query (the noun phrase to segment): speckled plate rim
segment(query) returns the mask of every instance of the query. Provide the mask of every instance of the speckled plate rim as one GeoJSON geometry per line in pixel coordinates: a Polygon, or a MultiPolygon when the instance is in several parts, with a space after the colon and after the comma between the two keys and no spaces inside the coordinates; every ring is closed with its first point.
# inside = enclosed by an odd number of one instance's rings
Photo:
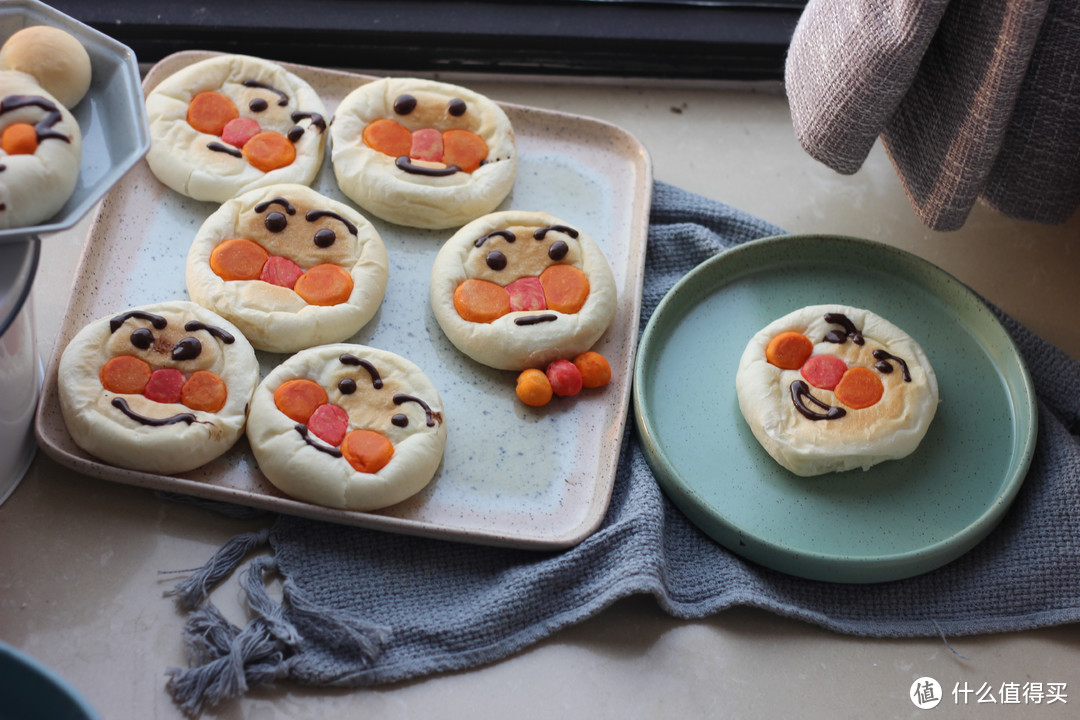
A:
{"type": "MultiPolygon", "coordinates": [[[[497,508],[488,513],[481,509],[466,517],[455,516],[460,506],[435,517],[421,516],[423,500],[417,496],[383,511],[357,512],[324,507],[289,498],[255,473],[240,467],[251,456],[244,437],[222,458],[189,473],[172,476],[128,470],[102,463],[75,446],[60,415],[56,374],[60,355],[75,331],[95,317],[86,310],[90,302],[80,294],[102,292],[88,274],[102,262],[99,253],[131,252],[131,247],[118,248],[110,219],[123,209],[130,193],[171,192],[150,175],[145,162],[138,164],[106,197],[96,213],[75,276],[73,290],[50,358],[35,419],[35,433],[40,448],[59,464],[87,476],[159,491],[230,503],[312,519],[429,538],[532,550],[559,550],[578,544],[600,527],[610,501],[629,412],[634,355],[638,334],[649,211],[652,193],[652,161],[646,148],[629,131],[600,119],[517,104],[499,102],[512,119],[539,133],[532,141],[562,139],[566,133],[580,133],[577,152],[611,153],[619,166],[618,177],[609,178],[618,193],[618,207],[627,211],[618,215],[619,245],[625,244],[625,256],[612,261],[621,286],[616,317],[596,346],[612,362],[613,380],[603,389],[603,402],[594,404],[605,417],[591,426],[580,421],[597,457],[597,464],[574,467],[574,476],[560,479],[561,484],[574,487],[574,494],[562,496],[556,506],[497,508]]],[[[319,85],[354,86],[373,80],[374,76],[282,62],[283,67],[319,85]]],[[[146,92],[166,75],[190,64],[221,53],[195,50],[174,53],[153,66],[143,82],[146,92]]],[[[507,384],[507,402],[514,403],[512,381],[507,384]]],[[[329,147],[322,172],[330,173],[329,147]]],[[[139,206],[135,214],[158,212],[139,206]]],[[[438,383],[438,376],[425,367],[428,376],[438,383]]],[[[519,145],[531,139],[519,133],[519,145]]],[[[445,457],[439,473],[446,472],[445,457]]],[[[147,223],[141,216],[132,222],[147,223]]]]}
{"type": "Polygon", "coordinates": [[[648,464],[664,492],[691,521],[725,548],[762,566],[807,579],[847,583],[885,582],[915,576],[945,565],[973,548],[999,524],[1021,488],[1033,456],[1038,430],[1037,403],[1032,379],[1013,339],[979,296],[949,273],[914,254],[880,242],[847,236],[818,234],[814,235],[784,235],[764,238],[731,248],[701,263],[678,281],[662,298],[641,335],[635,368],[632,398],[634,420],[648,464]],[[844,556],[791,546],[772,536],[750,535],[736,521],[704,503],[694,490],[694,480],[682,474],[656,431],[655,410],[648,397],[653,369],[672,326],[710,291],[718,291],[739,277],[786,263],[782,259],[794,245],[811,242],[835,248],[855,246],[878,257],[879,262],[912,269],[930,279],[922,289],[940,296],[952,294],[975,319],[982,337],[991,339],[1007,358],[1006,366],[998,365],[1012,402],[1013,437],[1010,467],[1003,469],[1003,482],[997,495],[980,510],[960,532],[914,550],[864,557],[844,556]]]}

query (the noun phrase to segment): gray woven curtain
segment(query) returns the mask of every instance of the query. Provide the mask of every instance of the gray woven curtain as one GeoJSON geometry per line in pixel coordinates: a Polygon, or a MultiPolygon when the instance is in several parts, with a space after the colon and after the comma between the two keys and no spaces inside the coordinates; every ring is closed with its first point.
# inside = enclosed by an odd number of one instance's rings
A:
{"type": "Polygon", "coordinates": [[[1046,224],[1065,223],[1080,205],[1080,3],[1075,0],[810,0],[794,33],[787,61],[785,82],[797,139],[811,156],[842,174],[856,173],[879,136],[919,217],[930,229],[946,231],[961,228],[977,200],[1008,217],[1046,224]]]}

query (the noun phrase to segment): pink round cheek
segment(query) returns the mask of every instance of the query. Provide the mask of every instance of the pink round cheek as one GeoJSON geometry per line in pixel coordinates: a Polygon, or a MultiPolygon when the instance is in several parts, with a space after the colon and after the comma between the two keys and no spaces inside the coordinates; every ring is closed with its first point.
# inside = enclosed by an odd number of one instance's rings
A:
{"type": "Polygon", "coordinates": [[[804,379],[814,387],[827,390],[834,390],[848,368],[846,362],[840,358],[832,355],[815,355],[808,359],[803,365],[800,371],[804,379]]]}
{"type": "Polygon", "coordinates": [[[344,409],[334,404],[326,403],[318,407],[312,414],[308,420],[307,425],[310,432],[328,444],[335,447],[340,445],[346,434],[348,426],[348,415],[344,409]]]}

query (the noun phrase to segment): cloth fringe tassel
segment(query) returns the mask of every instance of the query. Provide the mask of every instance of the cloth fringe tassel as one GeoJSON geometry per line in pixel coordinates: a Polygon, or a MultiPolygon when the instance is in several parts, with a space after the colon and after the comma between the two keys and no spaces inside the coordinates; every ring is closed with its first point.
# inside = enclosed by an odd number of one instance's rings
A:
{"type": "Polygon", "coordinates": [[[333,610],[316,606],[305,598],[288,578],[283,579],[283,600],[279,604],[266,591],[266,578],[279,570],[275,559],[266,557],[253,559],[241,579],[245,602],[255,617],[242,629],[231,623],[208,598],[213,586],[236,571],[249,553],[268,544],[269,529],[234,536],[202,567],[165,594],[176,597],[179,607],[191,613],[184,629],[190,668],[168,668],[167,688],[182,711],[196,717],[205,706],[242,696],[254,685],[271,685],[277,680],[289,677],[295,665],[304,659],[297,649],[309,638],[319,644],[348,648],[352,670],[335,678],[325,678],[332,684],[347,684],[348,676],[371,667],[387,642],[389,630],[333,610]]]}

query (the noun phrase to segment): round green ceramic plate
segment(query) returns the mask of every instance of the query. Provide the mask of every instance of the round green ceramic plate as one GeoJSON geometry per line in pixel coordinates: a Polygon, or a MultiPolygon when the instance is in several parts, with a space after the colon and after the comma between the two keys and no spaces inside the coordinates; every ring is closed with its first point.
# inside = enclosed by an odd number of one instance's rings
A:
{"type": "Polygon", "coordinates": [[[687,274],[664,296],[642,335],[634,377],[634,413],[647,460],[665,493],[697,526],[726,548],[759,564],[797,576],[836,582],[878,582],[910,577],[944,565],[972,548],[996,526],[1016,495],[1031,461],[1037,431],[1037,412],[1032,382],[1011,338],[982,301],[957,279],[918,257],[878,242],[838,236],[781,236],[752,242],[716,255],[687,274]],[[941,403],[927,435],[912,456],[861,470],[802,479],[781,467],[759,446],[738,410],[734,375],[748,339],[772,320],[805,305],[834,302],[866,308],[897,324],[922,344],[939,379],[941,403]]]}

